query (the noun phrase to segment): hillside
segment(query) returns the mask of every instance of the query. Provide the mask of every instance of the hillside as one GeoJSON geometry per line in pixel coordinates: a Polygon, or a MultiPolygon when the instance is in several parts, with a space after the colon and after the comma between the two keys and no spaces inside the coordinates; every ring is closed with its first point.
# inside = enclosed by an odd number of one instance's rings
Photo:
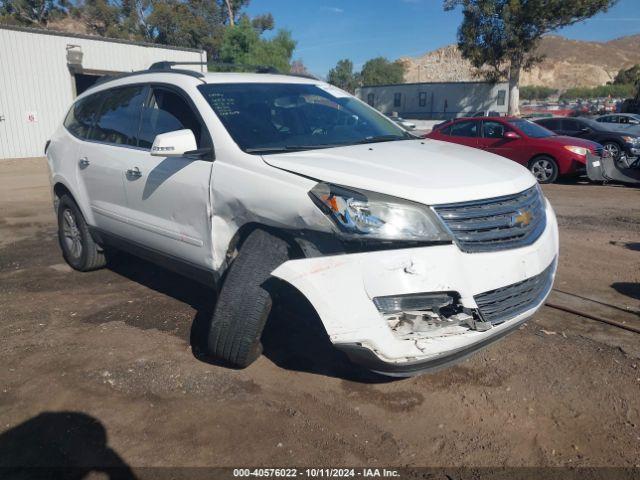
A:
{"type": "MultiPolygon", "coordinates": [[[[541,85],[562,89],[579,86],[591,87],[603,84],[611,80],[621,68],[626,68],[640,62],[640,33],[605,42],[592,42],[572,40],[556,35],[548,35],[543,38],[536,53],[546,56],[545,60],[528,72],[523,72],[521,85],[541,85]]],[[[473,69],[467,61],[462,59],[456,45],[450,45],[417,57],[402,57],[402,61],[406,62],[407,70],[404,80],[408,82],[429,81],[449,81],[474,80],[473,69]]]]}

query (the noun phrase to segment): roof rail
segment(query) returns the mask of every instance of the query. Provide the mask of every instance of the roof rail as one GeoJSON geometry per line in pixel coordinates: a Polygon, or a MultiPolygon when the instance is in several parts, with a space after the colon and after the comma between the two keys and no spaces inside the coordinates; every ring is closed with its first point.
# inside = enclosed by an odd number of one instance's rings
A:
{"type": "Polygon", "coordinates": [[[152,64],[149,68],[149,70],[171,70],[173,66],[180,65],[194,65],[207,66],[207,62],[187,62],[165,61],[159,61],[161,62],[156,62],[152,64]]]}
{"type": "Polygon", "coordinates": [[[112,81],[136,75],[155,73],[173,73],[187,75],[197,78],[203,78],[205,74],[193,70],[179,69],[173,69],[170,64],[177,64],[184,65],[189,64],[198,65],[202,64],[206,65],[205,63],[197,62],[155,62],[148,70],[133,71],[120,74],[103,76],[96,81],[90,88],[112,81]]]}
{"type": "Polygon", "coordinates": [[[128,72],[120,74],[103,76],[96,81],[89,89],[108,82],[136,75],[158,73],[171,73],[187,75],[201,79],[205,76],[203,73],[193,70],[181,69],[175,69],[174,66],[191,65],[218,66],[228,70],[240,68],[247,69],[256,73],[273,74],[278,74],[312,79],[317,80],[315,76],[308,74],[282,73],[277,68],[268,66],[228,63],[222,62],[207,63],[203,62],[185,62],[161,61],[154,63],[146,70],[128,72]]]}
{"type": "Polygon", "coordinates": [[[232,63],[222,62],[212,62],[207,65],[211,67],[220,67],[225,70],[221,71],[232,71],[232,69],[243,69],[251,71],[255,73],[276,74],[299,77],[317,80],[317,77],[310,74],[298,73],[286,73],[282,72],[275,67],[271,66],[232,63]]]}

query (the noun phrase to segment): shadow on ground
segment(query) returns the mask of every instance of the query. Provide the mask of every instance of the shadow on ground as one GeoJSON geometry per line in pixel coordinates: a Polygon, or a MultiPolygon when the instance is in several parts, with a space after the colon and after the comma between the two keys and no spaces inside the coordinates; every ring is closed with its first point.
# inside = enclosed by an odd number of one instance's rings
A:
{"type": "Polygon", "coordinates": [[[616,282],[610,286],[619,293],[627,296],[636,300],[640,300],[640,283],[628,282],[616,282]]]}
{"type": "Polygon", "coordinates": [[[92,472],[102,472],[110,480],[127,480],[136,478],[129,466],[108,444],[107,432],[101,422],[92,416],[77,412],[44,412],[8,430],[0,435],[0,478],[28,480],[55,478],[77,480],[93,476],[92,472]]]}
{"type": "MultiPolygon", "coordinates": [[[[304,297],[295,289],[277,281],[278,296],[266,325],[262,340],[264,349],[263,354],[275,364],[284,369],[311,373],[366,383],[376,383],[389,381],[388,377],[374,374],[351,363],[343,353],[333,347],[314,309],[304,297]]],[[[119,275],[191,306],[196,312],[192,322],[189,341],[194,355],[200,361],[228,368],[232,367],[206,355],[206,342],[209,324],[215,305],[215,290],[144,260],[122,253],[109,257],[108,268],[119,275]]]]}

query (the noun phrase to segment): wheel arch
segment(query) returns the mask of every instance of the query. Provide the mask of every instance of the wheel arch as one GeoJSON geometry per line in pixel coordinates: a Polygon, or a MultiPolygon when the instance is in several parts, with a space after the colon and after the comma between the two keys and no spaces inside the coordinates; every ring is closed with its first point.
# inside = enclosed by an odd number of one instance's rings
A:
{"type": "Polygon", "coordinates": [[[60,198],[64,195],[69,195],[74,201],[80,210],[85,219],[89,225],[95,225],[92,212],[85,207],[82,202],[78,201],[79,197],[73,190],[65,180],[65,179],[61,177],[53,178],[53,187],[52,189],[54,205],[54,210],[57,211],[60,198]]]}
{"type": "Polygon", "coordinates": [[[223,278],[238,252],[251,233],[257,230],[264,230],[286,242],[289,246],[290,258],[303,258],[305,255],[297,242],[296,242],[294,233],[285,229],[258,222],[250,222],[241,226],[235,233],[230,240],[225,254],[225,258],[220,272],[222,277],[220,284],[223,284],[223,278]]]}

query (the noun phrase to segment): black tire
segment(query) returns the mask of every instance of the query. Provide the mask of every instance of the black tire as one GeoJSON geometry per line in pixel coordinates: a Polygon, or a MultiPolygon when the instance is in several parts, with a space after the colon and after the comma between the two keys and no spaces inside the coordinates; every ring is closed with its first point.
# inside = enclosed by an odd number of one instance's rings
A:
{"type": "Polygon", "coordinates": [[[58,207],[58,239],[64,258],[69,265],[76,270],[85,272],[98,269],[104,266],[106,263],[104,252],[91,236],[88,226],[79,208],[73,198],[68,195],[63,195],[60,199],[58,207]]]}
{"type": "Polygon", "coordinates": [[[236,367],[245,368],[258,358],[262,352],[261,335],[272,306],[272,292],[267,287],[267,283],[273,270],[289,258],[289,245],[283,240],[263,230],[256,230],[250,234],[242,245],[237,256],[230,267],[221,289],[211,321],[207,342],[207,353],[236,367]]]}
{"type": "Polygon", "coordinates": [[[552,157],[545,155],[534,157],[529,163],[529,169],[539,183],[544,184],[553,183],[557,180],[559,173],[559,168],[557,162],[552,157]]]}

